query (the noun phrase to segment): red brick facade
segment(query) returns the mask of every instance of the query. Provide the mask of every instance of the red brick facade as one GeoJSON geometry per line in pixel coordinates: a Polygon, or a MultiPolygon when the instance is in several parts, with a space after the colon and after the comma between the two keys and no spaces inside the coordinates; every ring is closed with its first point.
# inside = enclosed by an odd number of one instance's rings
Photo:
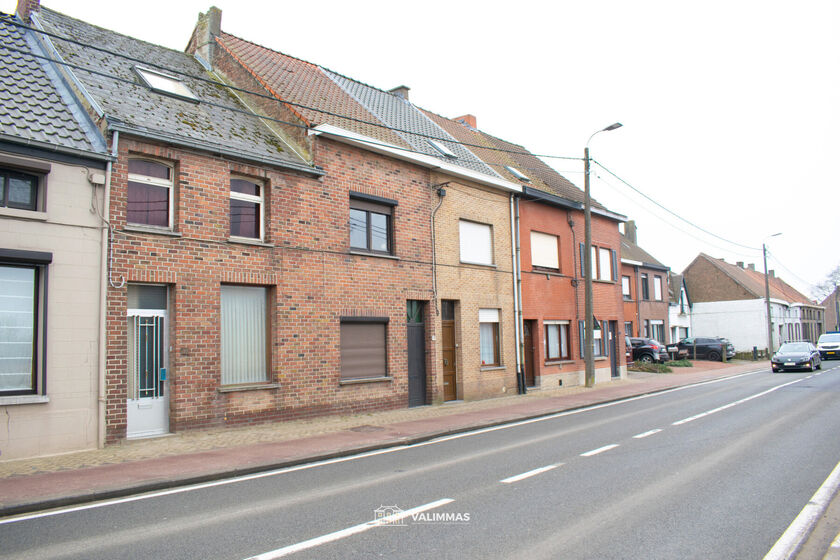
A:
{"type": "MultiPolygon", "coordinates": [[[[169,288],[169,337],[170,431],[212,427],[338,413],[407,406],[406,300],[431,300],[431,244],[428,170],[322,139],[316,143],[316,163],[326,170],[324,178],[236,162],[180,148],[157,145],[124,136],[119,140],[119,161],[114,165],[111,195],[111,222],[114,228],[112,275],[115,286],[121,282],[166,284],[169,288]],[[229,283],[268,287],[270,363],[267,387],[251,390],[222,390],[220,372],[220,285],[229,283]],[[173,235],[146,233],[126,225],[127,160],[133,156],[151,157],[172,165],[175,173],[173,235]],[[387,363],[389,379],[372,383],[340,384],[340,318],[349,316],[387,317],[387,363]],[[356,255],[349,252],[349,194],[351,190],[396,200],[393,219],[394,258],[356,255]],[[230,174],[258,179],[265,184],[265,244],[247,244],[229,241],[230,174]]],[[[127,358],[126,285],[108,290],[107,441],[116,442],[126,436],[127,358]]],[[[426,361],[429,400],[434,399],[434,364],[426,361]]],[[[426,354],[434,356],[434,346],[427,328],[426,354]]]]}
{"type": "MultiPolygon", "coordinates": [[[[584,282],[581,274],[580,245],[584,240],[584,215],[580,210],[568,210],[535,201],[522,201],[520,208],[520,234],[522,278],[523,320],[532,322],[533,350],[525,347],[526,361],[533,358],[536,386],[552,389],[560,384],[573,385],[581,383],[584,369],[578,323],[584,318],[584,282]],[[557,236],[559,247],[559,271],[532,266],[531,231],[557,236]],[[569,321],[570,359],[546,359],[545,321],[569,321]]],[[[620,282],[595,280],[593,284],[594,313],[597,321],[616,321],[617,330],[618,364],[624,367],[624,340],[620,335],[623,323],[620,282]]],[[[594,246],[619,251],[620,237],[616,221],[592,214],[592,242],[594,246]]],[[[596,358],[596,371],[610,369],[609,358],[596,358]]]]}
{"type": "Polygon", "coordinates": [[[632,332],[627,332],[627,336],[656,338],[665,345],[670,337],[668,289],[669,274],[667,270],[644,267],[636,264],[621,263],[621,275],[630,279],[630,298],[624,297],[624,321],[632,324],[632,332]],[[662,330],[661,335],[655,332],[656,327],[651,327],[651,321],[662,321],[662,330]],[[648,292],[646,298],[642,287],[642,274],[647,274],[648,292]],[[654,286],[658,279],[661,286],[660,297],[657,301],[654,286]]]}

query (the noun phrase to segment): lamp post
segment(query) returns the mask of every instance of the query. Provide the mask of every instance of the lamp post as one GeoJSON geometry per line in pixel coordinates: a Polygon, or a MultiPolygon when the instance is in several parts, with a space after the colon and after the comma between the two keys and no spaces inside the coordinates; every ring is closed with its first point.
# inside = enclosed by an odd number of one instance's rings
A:
{"type": "Polygon", "coordinates": [[[584,210],[585,232],[584,268],[585,288],[585,320],[584,324],[585,330],[584,342],[585,346],[584,356],[585,364],[585,387],[593,387],[595,383],[595,378],[593,348],[593,293],[591,251],[592,247],[591,232],[591,209],[589,144],[594,136],[601,132],[614,130],[621,127],[621,123],[616,122],[592,134],[586,142],[584,154],[584,187],[585,201],[584,210]]]}
{"type": "Polygon", "coordinates": [[[773,352],[773,338],[771,314],[771,309],[767,261],[766,240],[772,237],[780,236],[783,233],[779,232],[768,236],[764,239],[762,245],[764,269],[765,292],[765,296],[767,319],[768,349],[768,358],[773,352]]]}

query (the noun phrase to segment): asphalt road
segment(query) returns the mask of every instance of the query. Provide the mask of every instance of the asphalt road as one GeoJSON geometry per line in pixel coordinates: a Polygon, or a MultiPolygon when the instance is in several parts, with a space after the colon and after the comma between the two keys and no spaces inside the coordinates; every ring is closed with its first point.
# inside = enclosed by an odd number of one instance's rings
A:
{"type": "Polygon", "coordinates": [[[826,362],[822,372],[773,374],[766,371],[427,442],[251,476],[0,521],[0,558],[74,558],[273,558],[619,558],[764,558],[840,460],[840,362],[826,362]],[[392,515],[372,524],[378,515],[392,515]]]}

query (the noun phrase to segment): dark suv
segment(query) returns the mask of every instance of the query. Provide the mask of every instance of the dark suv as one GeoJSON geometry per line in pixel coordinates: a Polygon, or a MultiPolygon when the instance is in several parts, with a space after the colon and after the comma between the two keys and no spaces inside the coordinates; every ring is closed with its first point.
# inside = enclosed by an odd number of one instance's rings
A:
{"type": "Polygon", "coordinates": [[[680,352],[686,350],[688,359],[704,359],[714,361],[721,361],[725,351],[726,359],[734,358],[735,354],[734,346],[725,338],[717,337],[689,337],[679,341],[677,345],[680,352]]]}
{"type": "Polygon", "coordinates": [[[637,337],[630,337],[632,349],[632,360],[645,363],[658,362],[666,362],[669,358],[665,345],[653,339],[637,337]]]}

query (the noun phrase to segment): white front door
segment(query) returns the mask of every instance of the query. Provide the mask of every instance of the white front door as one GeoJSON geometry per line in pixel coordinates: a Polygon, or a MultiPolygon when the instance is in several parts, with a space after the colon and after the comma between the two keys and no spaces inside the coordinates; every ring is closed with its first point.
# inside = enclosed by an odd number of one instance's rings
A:
{"type": "Polygon", "coordinates": [[[128,390],[127,407],[127,438],[149,437],[169,433],[169,421],[167,319],[166,310],[129,309],[127,318],[128,350],[127,386],[128,390]]]}

